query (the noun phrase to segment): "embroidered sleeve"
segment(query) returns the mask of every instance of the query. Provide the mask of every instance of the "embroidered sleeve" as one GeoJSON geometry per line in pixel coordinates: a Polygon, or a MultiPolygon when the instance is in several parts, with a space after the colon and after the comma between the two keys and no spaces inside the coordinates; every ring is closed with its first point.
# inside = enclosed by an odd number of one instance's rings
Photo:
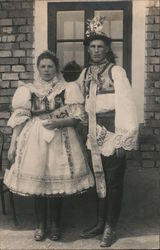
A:
{"type": "Polygon", "coordinates": [[[30,110],[20,109],[16,109],[12,114],[9,120],[8,121],[7,125],[13,128],[18,125],[22,124],[27,121],[31,117],[30,110]]]}
{"type": "Polygon", "coordinates": [[[71,82],[73,83],[69,83],[68,87],[66,88],[65,97],[65,103],[67,107],[67,112],[69,117],[77,119],[81,119],[79,120],[84,121],[86,116],[85,115],[84,100],[84,99],[83,95],[77,83],[75,82],[71,82]]]}
{"type": "Polygon", "coordinates": [[[31,111],[30,113],[31,107],[31,94],[29,88],[24,87],[26,86],[20,86],[16,91],[13,97],[12,104],[13,113],[12,114],[9,120],[7,125],[13,128],[16,126],[21,124],[27,121],[31,116],[31,111]]]}

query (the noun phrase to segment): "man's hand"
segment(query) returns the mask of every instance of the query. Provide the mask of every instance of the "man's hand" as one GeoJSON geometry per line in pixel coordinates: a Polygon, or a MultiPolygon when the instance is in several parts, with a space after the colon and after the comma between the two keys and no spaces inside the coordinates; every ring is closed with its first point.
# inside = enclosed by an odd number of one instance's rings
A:
{"type": "Polygon", "coordinates": [[[115,150],[117,158],[123,158],[125,155],[125,150],[123,148],[119,148],[115,150]]]}

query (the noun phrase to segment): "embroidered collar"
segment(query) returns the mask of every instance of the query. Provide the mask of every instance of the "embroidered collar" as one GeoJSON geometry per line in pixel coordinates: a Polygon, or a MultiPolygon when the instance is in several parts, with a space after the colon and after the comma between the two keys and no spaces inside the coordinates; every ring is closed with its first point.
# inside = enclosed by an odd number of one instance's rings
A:
{"type": "Polygon", "coordinates": [[[34,92],[38,93],[41,96],[45,96],[49,94],[57,84],[58,83],[58,79],[59,78],[55,77],[50,81],[46,81],[42,80],[40,77],[34,82],[33,86],[34,88],[34,92]]]}
{"type": "Polygon", "coordinates": [[[58,81],[58,79],[56,75],[53,79],[49,80],[51,81],[47,81],[43,80],[39,75],[38,80],[38,81],[34,84],[39,85],[45,88],[47,88],[49,87],[49,89],[52,85],[52,87],[56,85],[58,81]]]}

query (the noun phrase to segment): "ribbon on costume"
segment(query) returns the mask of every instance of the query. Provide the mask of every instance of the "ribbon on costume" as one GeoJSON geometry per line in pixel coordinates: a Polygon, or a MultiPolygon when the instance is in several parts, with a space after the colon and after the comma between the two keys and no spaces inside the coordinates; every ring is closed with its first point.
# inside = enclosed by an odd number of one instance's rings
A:
{"type": "Polygon", "coordinates": [[[95,80],[90,82],[89,101],[89,113],[88,111],[89,119],[89,138],[91,147],[91,151],[92,161],[95,178],[97,194],[99,198],[103,198],[106,197],[106,185],[103,167],[101,159],[101,157],[97,143],[96,132],[96,93],[97,85],[95,80]]]}

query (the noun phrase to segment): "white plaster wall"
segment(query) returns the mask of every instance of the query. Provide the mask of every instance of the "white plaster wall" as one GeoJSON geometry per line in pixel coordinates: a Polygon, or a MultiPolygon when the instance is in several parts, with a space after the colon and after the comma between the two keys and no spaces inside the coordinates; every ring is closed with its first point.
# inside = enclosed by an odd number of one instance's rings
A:
{"type": "MultiPolygon", "coordinates": [[[[132,14],[133,18],[132,23],[132,76],[132,84],[134,97],[137,109],[138,119],[140,123],[144,121],[144,93],[145,71],[145,4],[146,0],[132,0],[133,4],[133,10],[132,14]]],[[[37,57],[43,50],[47,49],[47,43],[48,45],[47,36],[48,31],[47,28],[47,2],[70,2],[67,0],[35,0],[35,57],[37,57]]],[[[117,0],[92,0],[92,2],[103,2],[111,1],[113,2],[117,0]]],[[[72,2],[91,2],[90,0],[72,0],[72,2]]]]}
{"type": "Polygon", "coordinates": [[[132,85],[134,96],[135,101],[137,109],[138,118],[139,122],[143,122],[144,120],[144,93],[145,73],[145,4],[146,0],[142,0],[136,1],[138,0],[133,0],[132,25],[132,85]]]}

